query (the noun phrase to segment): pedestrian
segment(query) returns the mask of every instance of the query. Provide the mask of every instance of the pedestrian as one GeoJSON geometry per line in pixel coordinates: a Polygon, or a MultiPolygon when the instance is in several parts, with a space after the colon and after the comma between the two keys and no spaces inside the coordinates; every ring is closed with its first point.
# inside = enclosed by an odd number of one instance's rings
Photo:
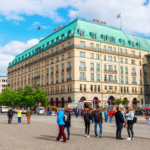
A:
{"type": "Polygon", "coordinates": [[[26,111],[27,123],[30,124],[30,118],[32,113],[29,107],[28,106],[28,110],[26,111]]]}
{"type": "Polygon", "coordinates": [[[107,122],[108,114],[108,108],[106,108],[105,112],[104,110],[105,122],[107,122]]]}
{"type": "Polygon", "coordinates": [[[150,121],[149,114],[148,110],[146,110],[145,116],[146,122],[146,126],[149,122],[150,125],[150,121]]]}
{"type": "Polygon", "coordinates": [[[90,128],[90,120],[92,119],[92,115],[89,111],[89,109],[86,109],[87,113],[84,114],[85,130],[85,137],[89,138],[90,128]]]}
{"type": "Polygon", "coordinates": [[[76,118],[78,118],[78,114],[79,114],[78,108],[76,108],[76,118]]]}
{"type": "Polygon", "coordinates": [[[96,109],[93,113],[93,115],[95,123],[95,136],[98,137],[97,130],[97,123],[99,125],[100,129],[99,135],[101,139],[102,137],[102,127],[103,119],[101,110],[100,110],[98,105],[97,104],[96,109]]]}
{"type": "Polygon", "coordinates": [[[65,128],[67,128],[67,132],[68,136],[67,140],[70,140],[70,134],[71,120],[71,110],[70,112],[66,106],[64,109],[65,110],[65,114],[68,118],[67,117],[67,121],[65,121],[65,128]]]}
{"type": "Polygon", "coordinates": [[[124,138],[121,138],[121,134],[123,126],[124,120],[123,116],[121,112],[121,108],[119,107],[118,106],[117,111],[115,115],[115,118],[117,127],[116,134],[116,139],[121,139],[121,140],[124,138]]]}
{"type": "Polygon", "coordinates": [[[18,107],[17,114],[18,120],[18,124],[21,124],[22,113],[23,111],[19,108],[18,107]]]}
{"type": "Polygon", "coordinates": [[[112,120],[112,118],[113,110],[112,112],[111,108],[108,113],[108,115],[110,119],[110,124],[112,120]]]}
{"type": "Polygon", "coordinates": [[[133,123],[134,113],[132,108],[130,108],[128,113],[126,113],[126,116],[125,114],[127,121],[127,128],[128,136],[127,140],[134,140],[134,136],[133,127],[134,121],[133,123]],[[132,138],[130,138],[130,131],[132,135],[132,138]]]}
{"type": "Polygon", "coordinates": [[[14,113],[14,112],[11,107],[10,108],[7,115],[8,117],[8,124],[11,124],[14,113]]]}
{"type": "Polygon", "coordinates": [[[124,127],[127,128],[127,118],[126,114],[128,113],[128,108],[126,108],[125,111],[125,123],[124,127]]]}
{"type": "Polygon", "coordinates": [[[59,127],[59,132],[58,136],[56,140],[59,141],[61,137],[62,135],[63,137],[63,141],[61,142],[66,142],[66,136],[64,130],[65,125],[64,116],[65,110],[63,110],[67,108],[64,108],[60,109],[60,110],[57,116],[57,123],[59,127]]]}

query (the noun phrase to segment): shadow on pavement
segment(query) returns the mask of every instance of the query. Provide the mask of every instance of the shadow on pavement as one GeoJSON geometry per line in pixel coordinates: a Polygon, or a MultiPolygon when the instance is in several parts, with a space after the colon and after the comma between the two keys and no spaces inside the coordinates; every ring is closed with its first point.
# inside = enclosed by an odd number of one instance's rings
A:
{"type": "Polygon", "coordinates": [[[57,143],[56,138],[58,137],[54,136],[42,135],[40,136],[42,137],[34,137],[34,138],[43,140],[47,140],[56,141],[57,143]]]}

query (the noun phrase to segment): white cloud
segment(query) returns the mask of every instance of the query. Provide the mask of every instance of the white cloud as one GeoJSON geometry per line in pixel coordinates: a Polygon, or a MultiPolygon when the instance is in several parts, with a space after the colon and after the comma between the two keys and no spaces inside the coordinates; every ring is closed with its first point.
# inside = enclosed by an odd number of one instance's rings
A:
{"type": "Polygon", "coordinates": [[[10,20],[14,20],[18,21],[20,20],[24,20],[23,14],[24,15],[30,16],[33,15],[39,15],[44,17],[48,17],[52,19],[57,22],[63,22],[65,21],[61,14],[58,14],[57,10],[60,8],[65,8],[70,5],[74,1],[66,0],[12,0],[5,0],[7,1],[3,1],[0,6],[0,14],[6,17],[6,19],[10,20]]]}
{"type": "MultiPolygon", "coordinates": [[[[106,21],[108,25],[120,28],[120,19],[116,19],[116,17],[121,11],[122,17],[122,22],[123,30],[126,32],[133,33],[137,33],[144,34],[148,36],[150,35],[150,3],[146,6],[143,5],[143,4],[146,0],[100,0],[78,0],[79,4],[79,16],[84,18],[88,20],[92,20],[94,18],[98,19],[101,21],[106,21]]],[[[77,9],[77,6],[72,5],[73,9],[72,10],[69,10],[69,14],[68,15],[73,18],[74,18],[75,11],[74,9],[77,9]]]]}
{"type": "Polygon", "coordinates": [[[31,26],[32,27],[27,28],[29,29],[27,30],[36,29],[39,27],[43,28],[44,29],[52,28],[49,26],[44,26],[40,24],[42,23],[38,22],[34,22],[31,26]]]}
{"type": "Polygon", "coordinates": [[[0,22],[4,20],[0,18],[0,22]]]}
{"type": "Polygon", "coordinates": [[[9,64],[14,58],[15,57],[10,55],[4,54],[0,54],[0,76],[6,76],[7,74],[7,69],[9,64]]]}
{"type": "Polygon", "coordinates": [[[38,39],[30,39],[32,40],[28,40],[27,42],[16,41],[12,41],[6,45],[2,47],[0,44],[0,55],[3,54],[7,54],[16,55],[21,53],[31,47],[37,44],[39,41],[38,39]]]}
{"type": "Polygon", "coordinates": [[[16,21],[12,22],[17,25],[18,25],[20,24],[16,21]]]}

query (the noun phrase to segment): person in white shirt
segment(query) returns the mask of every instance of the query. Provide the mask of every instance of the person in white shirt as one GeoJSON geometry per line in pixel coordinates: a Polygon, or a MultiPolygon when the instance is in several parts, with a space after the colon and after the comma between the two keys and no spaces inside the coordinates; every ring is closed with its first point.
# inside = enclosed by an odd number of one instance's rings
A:
{"type": "Polygon", "coordinates": [[[134,140],[134,136],[133,127],[134,121],[133,123],[134,115],[133,108],[130,108],[129,111],[130,112],[126,114],[127,124],[127,128],[128,136],[127,140],[134,140]],[[130,137],[130,131],[132,135],[132,138],[130,137]]]}

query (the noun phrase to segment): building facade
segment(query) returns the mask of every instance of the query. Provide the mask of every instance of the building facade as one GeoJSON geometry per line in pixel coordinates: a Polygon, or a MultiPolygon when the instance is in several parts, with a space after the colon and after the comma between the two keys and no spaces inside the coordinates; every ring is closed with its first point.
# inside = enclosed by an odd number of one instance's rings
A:
{"type": "Polygon", "coordinates": [[[125,33],[121,30],[102,25],[95,23],[89,22],[79,19],[77,19],[64,27],[53,33],[41,41],[36,45],[15,57],[15,59],[9,64],[8,71],[8,86],[12,89],[17,90],[21,85],[24,89],[26,85],[30,85],[32,88],[36,85],[47,92],[49,100],[51,105],[62,106],[68,102],[77,102],[85,100],[97,100],[97,104],[102,105],[107,105],[110,101],[114,101],[119,98],[127,98],[130,104],[145,104],[144,90],[143,64],[145,55],[149,54],[150,48],[150,39],[148,39],[125,33]]]}
{"type": "Polygon", "coordinates": [[[144,92],[145,96],[145,103],[149,105],[150,105],[150,55],[146,55],[145,58],[144,64],[143,64],[144,78],[144,88],[145,94],[144,92]]]}
{"type": "Polygon", "coordinates": [[[0,76],[0,94],[7,86],[7,76],[0,76]]]}

